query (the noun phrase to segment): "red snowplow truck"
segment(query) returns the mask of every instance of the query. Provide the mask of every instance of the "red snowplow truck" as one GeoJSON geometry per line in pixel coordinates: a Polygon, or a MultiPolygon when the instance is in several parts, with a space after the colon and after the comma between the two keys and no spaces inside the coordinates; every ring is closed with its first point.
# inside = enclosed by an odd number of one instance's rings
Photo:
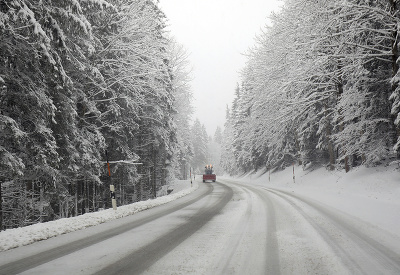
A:
{"type": "Polygon", "coordinates": [[[216,180],[216,176],[217,175],[213,174],[213,166],[211,165],[206,165],[205,168],[205,173],[203,175],[203,182],[208,181],[206,180],[211,180],[213,182],[217,181],[216,180]]]}

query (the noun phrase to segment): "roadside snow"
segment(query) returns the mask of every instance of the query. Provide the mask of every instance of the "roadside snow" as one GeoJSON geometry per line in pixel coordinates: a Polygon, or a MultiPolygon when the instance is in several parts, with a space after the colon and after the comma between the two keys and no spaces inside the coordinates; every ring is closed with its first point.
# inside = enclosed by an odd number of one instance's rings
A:
{"type": "Polygon", "coordinates": [[[109,209],[97,212],[89,213],[80,216],[60,219],[59,220],[43,223],[36,224],[20,228],[4,230],[0,232],[0,251],[3,251],[30,244],[34,242],[51,238],[63,234],[75,231],[100,224],[105,222],[135,214],[135,213],[164,204],[182,197],[192,192],[198,188],[198,184],[194,183],[192,188],[191,185],[190,180],[183,180],[181,181],[176,181],[170,188],[174,190],[168,195],[151,200],[143,201],[124,206],[117,207],[117,210],[109,209]]]}
{"type": "Polygon", "coordinates": [[[293,179],[293,166],[275,173],[271,173],[269,181],[268,172],[262,171],[242,177],[239,180],[248,184],[254,184],[281,190],[286,190],[323,203],[380,228],[400,237],[400,169],[396,163],[390,166],[369,168],[365,167],[358,167],[352,170],[348,174],[343,171],[330,171],[325,168],[320,168],[313,170],[309,169],[305,171],[299,166],[294,166],[295,178],[295,182],[293,179]]]}
{"type": "MultiPolygon", "coordinates": [[[[293,166],[282,171],[271,173],[270,180],[268,174],[264,170],[233,180],[252,185],[259,185],[272,188],[289,191],[308,198],[319,201],[382,229],[400,238],[400,169],[395,165],[386,167],[377,167],[373,168],[359,167],[347,173],[343,171],[329,171],[324,168],[303,171],[301,167],[295,165],[295,183],[293,179],[293,166]]],[[[115,211],[111,209],[93,213],[89,213],[81,216],[44,223],[0,232],[0,251],[3,251],[53,237],[59,235],[78,230],[130,215],[157,206],[170,202],[188,194],[198,188],[198,182],[193,182],[193,189],[189,181],[179,181],[174,184],[172,194],[152,200],[144,201],[120,207],[115,211]]]]}

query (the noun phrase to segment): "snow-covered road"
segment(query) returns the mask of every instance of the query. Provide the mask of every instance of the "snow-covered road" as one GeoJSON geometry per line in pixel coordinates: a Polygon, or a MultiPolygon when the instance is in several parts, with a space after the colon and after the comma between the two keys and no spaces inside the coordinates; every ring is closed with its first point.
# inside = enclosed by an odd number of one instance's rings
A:
{"type": "Polygon", "coordinates": [[[321,202],[289,190],[282,190],[263,185],[252,184],[226,179],[219,179],[217,183],[199,183],[199,188],[188,195],[170,203],[141,212],[131,216],[22,247],[2,252],[0,259],[0,274],[80,274],[280,274],[400,274],[400,245],[399,238],[391,233],[321,202]]]}

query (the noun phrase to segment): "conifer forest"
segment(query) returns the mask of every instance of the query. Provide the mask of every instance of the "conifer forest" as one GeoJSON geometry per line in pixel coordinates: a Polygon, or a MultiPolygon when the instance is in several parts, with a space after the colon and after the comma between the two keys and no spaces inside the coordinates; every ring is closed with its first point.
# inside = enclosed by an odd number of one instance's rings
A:
{"type": "Polygon", "coordinates": [[[251,170],[284,168],[296,163],[305,167],[312,164],[323,165],[330,169],[344,169],[348,172],[353,166],[365,165],[372,166],[397,161],[400,147],[400,93],[399,48],[400,6],[397,0],[346,0],[342,1],[286,0],[281,11],[271,17],[272,25],[265,27],[255,40],[255,45],[246,52],[247,62],[241,73],[242,80],[237,87],[234,102],[228,109],[222,151],[221,164],[228,173],[235,174],[239,168],[243,173],[251,170]]]}
{"type": "Polygon", "coordinates": [[[0,230],[75,216],[110,207],[110,184],[114,184],[117,203],[123,205],[165,194],[169,183],[175,179],[186,179],[189,171],[199,171],[212,159],[218,174],[237,175],[259,169],[280,169],[295,164],[307,167],[317,165],[349,171],[353,167],[363,165],[372,166],[397,161],[400,155],[400,91],[399,50],[400,7],[397,0],[284,0],[280,11],[270,16],[270,22],[263,27],[246,53],[246,64],[240,73],[234,100],[227,108],[225,125],[210,138],[198,119],[192,121],[192,99],[190,67],[186,50],[167,31],[168,19],[159,7],[157,0],[0,0],[0,230]]]}
{"type": "Polygon", "coordinates": [[[189,161],[190,145],[188,138],[191,97],[185,50],[165,32],[166,19],[156,2],[148,0],[64,0],[17,0],[7,1],[1,0],[0,6],[0,168],[2,229],[17,227],[76,215],[110,207],[110,180],[115,187],[118,204],[122,205],[155,197],[168,183],[171,178],[180,177],[180,165],[189,161]],[[110,179],[106,165],[107,158],[110,165],[110,179]]]}

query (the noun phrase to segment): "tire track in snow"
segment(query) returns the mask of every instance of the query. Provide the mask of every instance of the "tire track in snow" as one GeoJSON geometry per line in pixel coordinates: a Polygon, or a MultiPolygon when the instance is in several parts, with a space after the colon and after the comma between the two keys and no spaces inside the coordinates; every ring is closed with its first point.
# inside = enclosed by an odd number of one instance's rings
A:
{"type": "MultiPolygon", "coordinates": [[[[239,220],[236,226],[234,234],[235,238],[230,241],[226,246],[218,263],[218,266],[215,271],[215,274],[228,274],[232,273],[230,269],[230,265],[232,261],[233,257],[239,246],[244,237],[244,235],[248,227],[252,209],[252,203],[248,203],[244,214],[239,220]]],[[[247,194],[247,198],[251,197],[250,196],[250,192],[244,188],[240,188],[247,194]]]]}
{"type": "Polygon", "coordinates": [[[316,231],[333,250],[341,260],[351,273],[376,274],[400,274],[400,257],[398,253],[386,247],[362,231],[360,227],[352,223],[344,215],[339,215],[337,211],[333,211],[322,205],[305,199],[288,192],[266,188],[262,188],[282,199],[292,206],[316,231]]]}
{"type": "MultiPolygon", "coordinates": [[[[211,184],[207,183],[208,188],[204,190],[199,190],[200,192],[190,193],[193,195],[183,197],[172,203],[146,210],[148,212],[153,212],[153,215],[148,215],[143,218],[136,220],[106,231],[94,234],[94,235],[73,241],[65,245],[56,247],[49,250],[42,251],[28,257],[22,258],[0,266],[0,274],[17,274],[36,267],[69,254],[85,248],[100,242],[111,238],[128,231],[159,218],[179,210],[196,202],[212,193],[214,188],[211,184]]],[[[13,250],[2,252],[3,253],[11,253],[13,250]]],[[[87,229],[92,231],[93,227],[87,229]]],[[[77,234],[78,231],[73,232],[73,234],[77,234]]],[[[136,217],[144,213],[142,212],[141,214],[137,214],[136,217]]]]}
{"type": "MultiPolygon", "coordinates": [[[[265,252],[266,256],[263,268],[263,274],[280,274],[280,269],[279,248],[276,233],[276,214],[274,206],[272,201],[268,193],[264,192],[260,193],[261,189],[242,184],[238,184],[232,181],[227,182],[250,192],[255,196],[259,197],[259,198],[265,206],[266,212],[266,217],[259,217],[260,219],[265,218],[266,220],[265,236],[266,238],[265,252]]],[[[251,207],[252,202],[250,200],[248,203],[248,211],[252,211],[251,207]]],[[[248,219],[250,217],[244,217],[244,220],[248,219]]],[[[238,245],[240,240],[236,240],[237,243],[238,245]]]]}
{"type": "MultiPolygon", "coordinates": [[[[219,185],[222,187],[223,191],[216,203],[198,212],[189,219],[187,223],[167,233],[141,249],[130,254],[113,264],[97,272],[98,275],[105,274],[138,274],[142,273],[152,265],[175,248],[185,240],[201,228],[212,218],[220,213],[220,212],[233,197],[233,189],[217,182],[213,184],[219,185]]],[[[211,197],[214,193],[210,193],[211,197]]]]}
{"type": "Polygon", "coordinates": [[[275,209],[271,200],[268,194],[265,193],[261,194],[257,194],[261,197],[263,197],[265,204],[266,202],[267,210],[267,262],[266,260],[267,268],[267,274],[280,274],[279,248],[276,233],[276,224],[275,209]]]}

